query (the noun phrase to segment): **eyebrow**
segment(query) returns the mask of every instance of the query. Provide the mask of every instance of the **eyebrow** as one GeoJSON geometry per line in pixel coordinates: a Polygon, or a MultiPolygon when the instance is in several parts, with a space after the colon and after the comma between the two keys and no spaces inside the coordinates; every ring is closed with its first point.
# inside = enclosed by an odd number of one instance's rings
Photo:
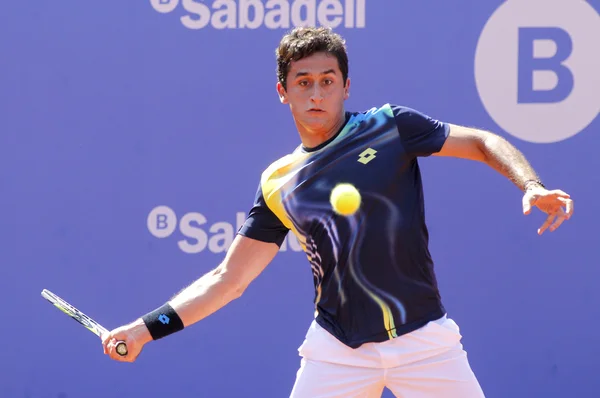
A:
{"type": "MultiPolygon", "coordinates": [[[[328,69],[328,70],[321,72],[320,75],[335,74],[335,70],[333,69],[328,69]]],[[[309,72],[299,72],[295,74],[296,79],[298,77],[311,75],[310,74],[309,72]]]]}

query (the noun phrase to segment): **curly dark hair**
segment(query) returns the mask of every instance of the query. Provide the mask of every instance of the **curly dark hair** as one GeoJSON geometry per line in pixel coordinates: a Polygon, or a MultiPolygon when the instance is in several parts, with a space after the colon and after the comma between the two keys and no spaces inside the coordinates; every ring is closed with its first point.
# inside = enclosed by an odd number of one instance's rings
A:
{"type": "Polygon", "coordinates": [[[327,27],[297,27],[292,30],[282,38],[276,50],[277,68],[277,76],[279,81],[286,90],[287,88],[287,76],[292,61],[297,61],[318,52],[326,52],[333,55],[337,58],[340,70],[342,74],[345,86],[348,75],[348,58],[345,40],[340,35],[333,32],[331,28],[327,27]]]}

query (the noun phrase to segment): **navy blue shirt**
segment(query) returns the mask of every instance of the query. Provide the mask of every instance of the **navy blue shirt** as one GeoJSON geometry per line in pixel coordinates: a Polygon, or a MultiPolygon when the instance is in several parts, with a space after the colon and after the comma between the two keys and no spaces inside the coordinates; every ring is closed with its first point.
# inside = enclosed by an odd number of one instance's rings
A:
{"type": "Polygon", "coordinates": [[[448,125],[413,109],[396,105],[386,104],[363,112],[347,112],[345,125],[333,138],[315,148],[298,147],[294,152],[272,163],[262,174],[253,207],[239,233],[250,238],[281,245],[288,232],[294,233],[306,254],[313,272],[316,321],[347,346],[355,348],[367,342],[381,342],[412,331],[445,314],[441,301],[428,244],[428,232],[425,221],[423,191],[417,158],[430,155],[441,150],[449,132],[448,125]],[[359,210],[351,216],[340,216],[330,206],[330,192],[339,183],[352,183],[361,193],[362,202],[359,210]]]}

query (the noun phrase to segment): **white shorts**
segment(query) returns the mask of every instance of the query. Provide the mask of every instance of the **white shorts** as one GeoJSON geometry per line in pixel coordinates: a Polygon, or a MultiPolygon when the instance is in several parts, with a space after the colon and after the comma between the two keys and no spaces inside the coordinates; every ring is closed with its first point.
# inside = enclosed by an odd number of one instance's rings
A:
{"type": "Polygon", "coordinates": [[[485,396],[468,362],[467,355],[461,343],[462,337],[457,324],[451,319],[445,316],[440,319],[429,323],[418,330],[382,343],[367,343],[356,349],[348,348],[314,321],[307,332],[305,340],[298,350],[302,360],[290,398],[379,398],[386,386],[396,397],[409,398],[480,398],[485,396]]]}

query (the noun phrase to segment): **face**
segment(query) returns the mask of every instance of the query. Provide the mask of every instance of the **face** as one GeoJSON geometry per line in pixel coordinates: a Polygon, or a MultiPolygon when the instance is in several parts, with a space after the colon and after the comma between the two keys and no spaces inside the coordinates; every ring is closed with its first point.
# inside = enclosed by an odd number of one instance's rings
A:
{"type": "Polygon", "coordinates": [[[349,96],[350,79],[346,79],[345,86],[336,56],[325,53],[316,53],[308,57],[292,62],[287,78],[287,90],[280,83],[276,84],[281,102],[289,105],[295,121],[301,133],[318,135],[327,133],[339,126],[344,117],[344,102],[349,96]]]}

